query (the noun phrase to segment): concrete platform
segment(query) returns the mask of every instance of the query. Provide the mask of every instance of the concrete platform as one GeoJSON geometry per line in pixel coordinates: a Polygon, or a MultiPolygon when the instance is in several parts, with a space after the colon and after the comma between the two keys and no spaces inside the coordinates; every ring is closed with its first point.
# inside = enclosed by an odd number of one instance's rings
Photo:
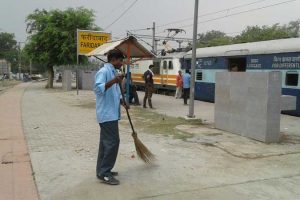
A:
{"type": "Polygon", "coordinates": [[[119,200],[130,199],[170,199],[174,200],[187,199],[247,199],[299,199],[300,169],[299,136],[299,119],[284,116],[283,124],[286,129],[284,142],[276,145],[266,145],[262,143],[214,129],[212,121],[213,104],[196,101],[196,116],[205,120],[205,124],[199,124],[199,121],[186,121],[182,117],[187,114],[188,107],[183,105],[183,101],[170,97],[154,95],[153,100],[155,110],[145,109],[132,106],[130,112],[139,137],[156,156],[157,162],[152,165],[146,165],[137,159],[131,135],[130,127],[123,109],[122,119],[119,123],[121,142],[117,163],[115,168],[119,173],[118,179],[122,182],[120,186],[114,187],[102,184],[95,176],[95,169],[99,136],[99,127],[95,119],[95,97],[92,91],[80,91],[77,97],[76,91],[64,92],[60,89],[46,90],[39,84],[31,84],[25,93],[22,106],[24,125],[24,130],[28,139],[29,149],[36,180],[41,199],[91,200],[106,199],[119,200]]]}

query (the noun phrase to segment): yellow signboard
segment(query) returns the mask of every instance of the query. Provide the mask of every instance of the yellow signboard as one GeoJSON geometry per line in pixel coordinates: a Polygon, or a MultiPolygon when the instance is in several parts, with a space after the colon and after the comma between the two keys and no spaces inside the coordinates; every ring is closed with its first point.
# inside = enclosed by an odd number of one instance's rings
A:
{"type": "Polygon", "coordinates": [[[78,55],[84,55],[88,53],[105,43],[111,39],[111,35],[112,34],[103,32],[86,30],[78,30],[77,37],[77,47],[78,55]]]}

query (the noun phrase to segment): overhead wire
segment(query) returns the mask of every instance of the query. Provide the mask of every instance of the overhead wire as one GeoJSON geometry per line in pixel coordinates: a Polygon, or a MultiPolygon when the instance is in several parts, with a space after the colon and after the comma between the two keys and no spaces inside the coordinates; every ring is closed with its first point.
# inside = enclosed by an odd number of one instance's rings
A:
{"type": "Polygon", "coordinates": [[[101,20],[106,19],[109,15],[110,17],[112,13],[113,13],[124,5],[129,1],[131,0],[123,0],[120,4],[112,9],[108,12],[107,13],[106,15],[100,16],[101,20]]]}
{"type": "MultiPolygon", "coordinates": [[[[247,6],[256,4],[264,2],[269,0],[259,0],[261,1],[256,1],[245,4],[240,5],[223,9],[221,10],[206,13],[199,16],[198,17],[198,18],[202,18],[203,17],[212,15],[220,13],[227,11],[233,10],[239,8],[245,7],[247,6]]],[[[157,25],[156,28],[159,28],[164,27],[170,25],[179,23],[192,20],[194,18],[192,17],[188,18],[187,18],[175,21],[160,25],[157,25]]],[[[139,29],[131,30],[132,31],[138,31],[149,30],[149,28],[143,28],[139,29]]]]}
{"type": "MultiPolygon", "coordinates": [[[[198,22],[198,24],[206,23],[208,22],[215,21],[221,19],[227,18],[229,17],[238,15],[251,12],[264,9],[267,8],[274,7],[280,5],[289,3],[297,1],[298,0],[290,0],[281,2],[273,4],[272,4],[265,6],[257,8],[251,9],[244,11],[234,13],[226,15],[227,16],[218,17],[202,21],[198,22]]],[[[189,27],[193,26],[193,24],[188,24],[190,25],[186,25],[178,27],[178,28],[182,28],[189,27]]]]}
{"type": "Polygon", "coordinates": [[[129,7],[124,11],[123,11],[119,17],[117,18],[110,24],[106,27],[105,26],[105,30],[106,30],[112,26],[114,24],[122,17],[138,2],[138,0],[135,0],[135,1],[131,3],[129,7]]]}
{"type": "MultiPolygon", "coordinates": [[[[261,1],[256,1],[249,3],[236,6],[220,10],[212,12],[209,12],[198,16],[198,18],[202,18],[203,17],[212,15],[216,14],[221,13],[239,8],[245,7],[256,4],[261,3],[269,0],[259,0],[261,1]]],[[[188,17],[190,18],[187,18],[175,21],[160,25],[156,26],[158,28],[167,26],[173,24],[175,24],[187,21],[193,20],[193,17],[188,17]]]]}
{"type": "MultiPolygon", "coordinates": [[[[221,19],[227,18],[229,17],[238,15],[251,12],[264,9],[267,8],[273,7],[284,4],[290,3],[298,0],[289,0],[287,1],[281,2],[260,7],[252,9],[247,10],[234,13],[225,15],[225,16],[218,17],[202,21],[198,22],[198,24],[201,24],[209,22],[214,21],[221,19]]],[[[177,28],[182,28],[191,27],[194,25],[192,24],[187,25],[180,26],[177,28]]],[[[162,32],[158,32],[157,34],[163,33],[166,31],[160,31],[162,32]]]]}

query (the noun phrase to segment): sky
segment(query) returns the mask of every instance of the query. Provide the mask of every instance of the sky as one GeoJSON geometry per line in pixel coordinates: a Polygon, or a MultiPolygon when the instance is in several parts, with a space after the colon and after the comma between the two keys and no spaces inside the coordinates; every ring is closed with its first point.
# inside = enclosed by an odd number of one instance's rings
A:
{"type": "MultiPolygon", "coordinates": [[[[300,19],[300,0],[296,0],[288,3],[251,12],[231,16],[229,15],[266,6],[287,1],[289,0],[263,0],[259,1],[255,0],[199,0],[199,16],[206,15],[199,18],[198,32],[200,33],[212,30],[219,30],[232,35],[239,34],[246,26],[260,25],[271,25],[277,23],[285,24],[292,20],[300,19]],[[218,17],[229,16],[222,19],[206,22],[204,22],[218,17]],[[207,15],[207,13],[212,13],[221,10],[227,10],[218,13],[207,15]],[[248,6],[238,7],[241,5],[249,4],[254,3],[248,6]],[[238,8],[229,9],[236,6],[238,8]]],[[[25,42],[27,37],[25,21],[26,17],[36,9],[65,9],[69,7],[78,7],[82,6],[94,10],[96,15],[95,24],[101,27],[105,28],[121,15],[135,0],[0,0],[0,32],[10,32],[15,34],[17,41],[25,42]]],[[[184,19],[192,18],[189,20],[161,27],[157,27],[157,35],[167,36],[166,28],[183,28],[186,32],[177,36],[192,38],[192,30],[194,7],[195,0],[138,0],[130,10],[114,24],[104,31],[112,32],[113,37],[120,37],[125,36],[127,30],[141,29],[151,27],[154,20],[157,26],[184,19]]],[[[135,32],[141,34],[152,34],[151,30],[135,32]]]]}

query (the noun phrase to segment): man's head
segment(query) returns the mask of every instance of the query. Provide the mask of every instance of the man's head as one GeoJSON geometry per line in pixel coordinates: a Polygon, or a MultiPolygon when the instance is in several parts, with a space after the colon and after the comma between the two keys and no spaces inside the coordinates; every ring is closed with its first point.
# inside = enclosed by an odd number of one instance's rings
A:
{"type": "Polygon", "coordinates": [[[233,64],[230,71],[235,72],[239,71],[238,70],[238,65],[237,64],[233,64]]]}
{"type": "Polygon", "coordinates": [[[190,72],[191,71],[187,69],[186,68],[185,73],[189,74],[190,72]]]}
{"type": "Polygon", "coordinates": [[[152,65],[149,65],[149,69],[152,70],[154,66],[155,65],[150,64],[152,65]]]}
{"type": "Polygon", "coordinates": [[[123,64],[124,55],[123,54],[120,50],[114,49],[112,50],[110,50],[107,54],[107,58],[108,62],[112,64],[115,68],[119,69],[123,64]]]}
{"type": "Polygon", "coordinates": [[[179,75],[182,75],[182,71],[180,69],[178,72],[179,75]]]}

